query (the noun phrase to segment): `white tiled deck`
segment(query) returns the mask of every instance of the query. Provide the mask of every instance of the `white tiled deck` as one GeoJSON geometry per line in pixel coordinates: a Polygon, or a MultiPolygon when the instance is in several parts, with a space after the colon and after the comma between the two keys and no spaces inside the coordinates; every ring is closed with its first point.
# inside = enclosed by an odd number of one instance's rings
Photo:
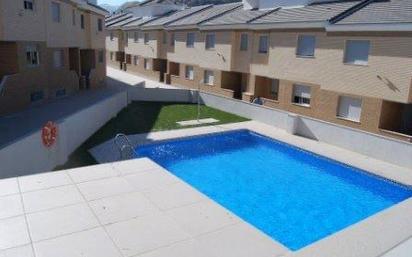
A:
{"type": "Polygon", "coordinates": [[[287,252],[285,248],[250,226],[148,159],[134,160],[16,178],[0,180],[0,257],[108,257],[157,256],[180,257],[198,256],[203,257],[278,256],[287,252]]]}

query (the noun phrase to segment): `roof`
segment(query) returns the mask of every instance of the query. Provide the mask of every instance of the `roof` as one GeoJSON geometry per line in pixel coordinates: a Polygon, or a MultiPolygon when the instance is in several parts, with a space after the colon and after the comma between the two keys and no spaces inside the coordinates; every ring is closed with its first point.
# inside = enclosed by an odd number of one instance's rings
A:
{"type": "Polygon", "coordinates": [[[125,20],[132,18],[134,16],[131,14],[126,14],[126,15],[118,17],[118,18],[113,19],[109,21],[106,21],[106,27],[108,27],[125,20]]]}
{"type": "Polygon", "coordinates": [[[252,24],[261,24],[282,23],[305,22],[323,22],[327,21],[331,18],[347,10],[359,2],[334,2],[336,3],[321,4],[311,5],[302,7],[283,9],[279,9],[279,10],[263,16],[250,23],[252,24]]]}
{"type": "Polygon", "coordinates": [[[203,23],[201,24],[206,26],[213,25],[220,25],[241,24],[245,24],[250,22],[257,18],[272,12],[276,10],[277,9],[255,10],[245,10],[242,8],[240,8],[226,13],[216,18],[203,23]]]}
{"type": "Polygon", "coordinates": [[[142,19],[141,17],[131,17],[129,18],[128,18],[124,20],[114,23],[110,24],[112,25],[107,26],[108,28],[119,27],[123,26],[135,21],[142,19]]]}
{"type": "Polygon", "coordinates": [[[196,25],[202,22],[207,21],[211,19],[219,16],[229,11],[233,10],[242,6],[242,3],[236,2],[237,3],[233,3],[225,4],[215,5],[209,8],[204,9],[201,11],[178,20],[171,23],[167,26],[179,26],[196,25]]]}
{"type": "Polygon", "coordinates": [[[400,23],[412,23],[412,0],[391,0],[389,1],[374,1],[368,4],[364,7],[354,12],[339,19],[333,24],[341,25],[364,24],[377,24],[400,23]]]}
{"type": "Polygon", "coordinates": [[[186,17],[189,15],[193,14],[200,11],[210,7],[213,5],[204,5],[200,6],[197,6],[178,11],[172,13],[172,14],[165,16],[159,18],[155,20],[144,25],[144,27],[149,27],[162,26],[186,17]]]}
{"type": "Polygon", "coordinates": [[[109,11],[102,7],[98,5],[92,4],[94,3],[87,2],[88,5],[98,9],[101,11],[105,12],[106,13],[111,13],[109,11]]]}
{"type": "Polygon", "coordinates": [[[127,15],[129,13],[117,13],[119,14],[115,14],[107,17],[105,19],[106,22],[119,18],[119,17],[127,15]]]}
{"type": "Polygon", "coordinates": [[[158,19],[158,17],[145,17],[131,22],[123,26],[124,29],[131,29],[137,27],[138,27],[147,23],[156,19],[158,19]]]}

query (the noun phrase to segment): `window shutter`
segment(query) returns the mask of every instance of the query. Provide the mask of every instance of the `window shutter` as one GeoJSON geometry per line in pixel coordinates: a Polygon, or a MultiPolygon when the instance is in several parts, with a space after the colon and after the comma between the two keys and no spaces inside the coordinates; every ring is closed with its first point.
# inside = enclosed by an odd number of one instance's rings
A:
{"type": "Polygon", "coordinates": [[[341,96],[339,100],[339,103],[338,116],[341,117],[356,121],[360,121],[361,109],[361,99],[350,97],[345,96],[341,96]]]}
{"type": "Polygon", "coordinates": [[[308,86],[298,85],[294,85],[294,96],[297,96],[305,98],[310,98],[311,96],[310,87],[308,86]]]}

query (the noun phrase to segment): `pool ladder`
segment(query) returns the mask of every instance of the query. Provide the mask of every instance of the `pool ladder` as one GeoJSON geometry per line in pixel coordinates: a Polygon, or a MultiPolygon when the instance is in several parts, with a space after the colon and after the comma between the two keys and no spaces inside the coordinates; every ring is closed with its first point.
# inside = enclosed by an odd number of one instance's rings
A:
{"type": "Polygon", "coordinates": [[[120,160],[125,160],[132,159],[137,157],[137,151],[136,153],[135,148],[132,144],[128,137],[124,134],[120,133],[115,136],[114,141],[119,151],[120,155],[120,160]]]}

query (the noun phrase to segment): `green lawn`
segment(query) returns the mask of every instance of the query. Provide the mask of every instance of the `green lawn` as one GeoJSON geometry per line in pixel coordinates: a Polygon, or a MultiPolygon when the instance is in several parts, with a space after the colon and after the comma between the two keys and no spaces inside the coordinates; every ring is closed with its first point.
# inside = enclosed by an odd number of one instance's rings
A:
{"type": "MultiPolygon", "coordinates": [[[[191,104],[170,103],[158,102],[133,102],[125,108],[114,118],[108,122],[84,143],[69,157],[69,161],[65,164],[56,168],[56,170],[73,168],[78,167],[96,164],[95,160],[88,152],[89,149],[114,137],[117,133],[132,134],[146,133],[153,131],[169,130],[182,128],[175,122],[177,121],[197,119],[197,104],[191,104]]],[[[201,118],[214,118],[220,121],[213,124],[221,124],[245,121],[248,119],[205,106],[201,106],[201,118]]]]}

